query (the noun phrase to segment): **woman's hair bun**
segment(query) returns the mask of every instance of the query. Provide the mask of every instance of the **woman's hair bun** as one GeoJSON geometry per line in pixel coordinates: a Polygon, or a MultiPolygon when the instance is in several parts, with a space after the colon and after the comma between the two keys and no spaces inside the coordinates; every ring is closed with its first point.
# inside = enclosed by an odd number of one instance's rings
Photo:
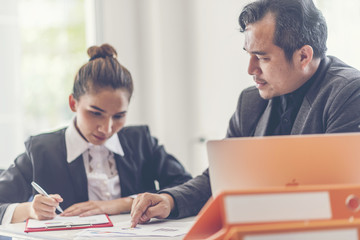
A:
{"type": "Polygon", "coordinates": [[[87,52],[90,57],[89,62],[85,63],[78,71],[75,77],[73,89],[73,95],[76,100],[79,100],[81,96],[87,93],[92,93],[92,91],[96,92],[100,89],[109,87],[113,89],[117,89],[121,88],[126,90],[129,94],[128,99],[130,100],[131,96],[133,92],[133,83],[131,75],[129,71],[123,66],[119,62],[117,58],[117,52],[110,44],[104,44],[100,46],[93,46],[88,48],[87,52]]]}
{"type": "Polygon", "coordinates": [[[100,46],[93,46],[89,48],[87,52],[90,58],[89,62],[90,61],[98,58],[102,58],[111,57],[115,58],[117,57],[117,53],[116,51],[111,45],[107,44],[103,44],[100,46]]]}

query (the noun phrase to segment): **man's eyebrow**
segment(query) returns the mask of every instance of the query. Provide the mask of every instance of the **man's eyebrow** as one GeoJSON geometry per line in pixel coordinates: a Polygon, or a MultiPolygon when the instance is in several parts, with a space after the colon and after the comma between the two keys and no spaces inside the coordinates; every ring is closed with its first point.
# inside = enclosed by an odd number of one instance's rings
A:
{"type": "Polygon", "coordinates": [[[244,46],[243,50],[245,50],[245,51],[251,53],[249,54],[261,55],[265,55],[268,53],[261,51],[250,51],[250,52],[246,50],[246,49],[244,46]]]}

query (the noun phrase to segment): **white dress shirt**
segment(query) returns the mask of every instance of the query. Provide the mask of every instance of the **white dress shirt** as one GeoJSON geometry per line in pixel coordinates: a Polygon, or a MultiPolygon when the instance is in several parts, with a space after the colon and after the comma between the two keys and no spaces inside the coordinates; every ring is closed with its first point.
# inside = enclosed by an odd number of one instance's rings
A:
{"type": "Polygon", "coordinates": [[[119,198],[121,194],[120,184],[118,174],[114,157],[114,153],[124,156],[124,153],[117,135],[115,134],[102,145],[94,145],[86,141],[79,133],[75,126],[74,122],[66,129],[65,136],[67,155],[67,160],[69,163],[75,160],[78,156],[82,154],[88,182],[88,190],[89,200],[109,200],[119,198]]]}

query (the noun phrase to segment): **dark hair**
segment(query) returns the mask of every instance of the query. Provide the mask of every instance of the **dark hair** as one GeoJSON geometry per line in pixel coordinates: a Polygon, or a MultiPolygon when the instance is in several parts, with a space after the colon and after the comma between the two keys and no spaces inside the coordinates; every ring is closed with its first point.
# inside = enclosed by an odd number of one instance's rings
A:
{"type": "Polygon", "coordinates": [[[242,11],[239,17],[240,31],[244,32],[248,24],[254,23],[262,19],[266,14],[270,12],[274,14],[276,24],[275,29],[273,43],[283,49],[288,60],[291,61],[294,52],[305,45],[310,45],[313,49],[315,58],[324,58],[326,53],[327,27],[326,22],[321,12],[317,9],[312,0],[258,0],[245,6],[242,11]]]}
{"type": "Polygon", "coordinates": [[[116,50],[109,44],[104,44],[100,46],[93,46],[88,48],[87,52],[90,58],[89,62],[88,62],[81,67],[75,77],[73,88],[73,93],[74,98],[78,100],[81,96],[90,91],[97,91],[98,88],[103,88],[110,87],[116,89],[123,88],[128,91],[130,100],[133,90],[133,83],[131,75],[129,71],[125,67],[120,64],[116,58],[117,54],[116,50]]]}

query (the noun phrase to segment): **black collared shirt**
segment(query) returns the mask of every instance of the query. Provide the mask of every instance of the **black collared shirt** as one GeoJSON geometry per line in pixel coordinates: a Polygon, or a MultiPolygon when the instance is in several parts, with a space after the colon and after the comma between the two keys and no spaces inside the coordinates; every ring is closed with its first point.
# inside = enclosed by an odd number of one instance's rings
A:
{"type": "Polygon", "coordinates": [[[290,134],[297,115],[299,111],[300,107],[307,92],[316,78],[323,64],[320,64],[318,69],[314,75],[304,84],[294,92],[279,96],[272,99],[272,107],[269,122],[266,131],[266,136],[275,135],[288,135],[290,134]]]}

